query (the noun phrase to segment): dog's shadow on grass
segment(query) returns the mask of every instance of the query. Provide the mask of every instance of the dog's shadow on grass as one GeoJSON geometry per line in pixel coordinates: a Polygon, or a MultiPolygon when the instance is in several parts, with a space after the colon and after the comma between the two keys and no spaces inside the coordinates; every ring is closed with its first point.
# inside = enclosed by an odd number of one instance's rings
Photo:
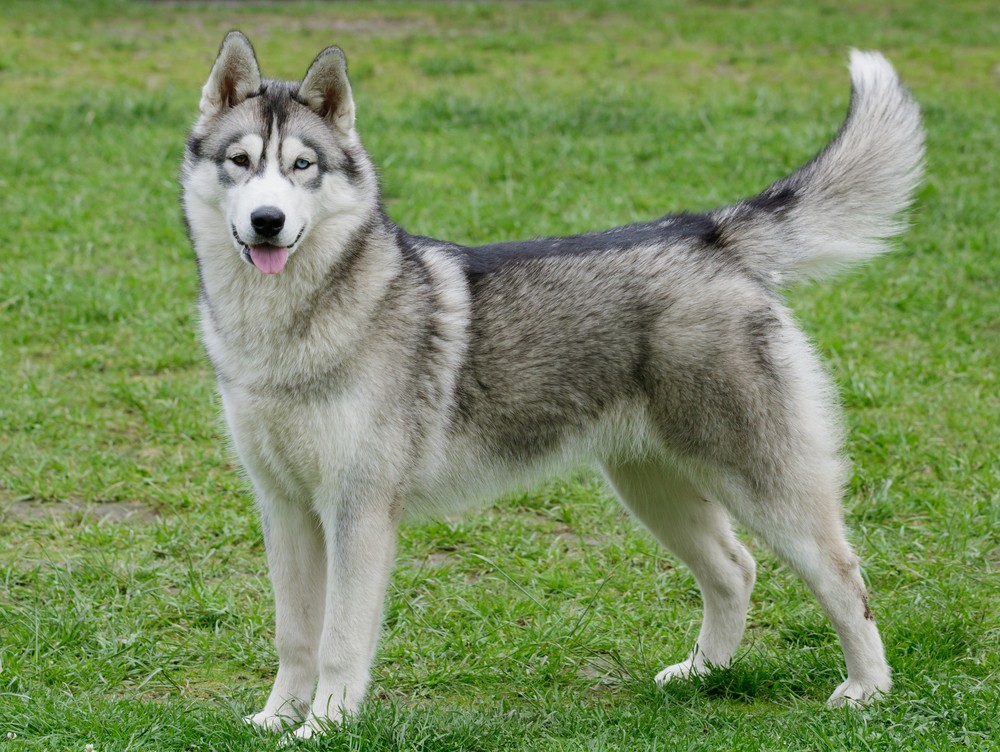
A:
{"type": "Polygon", "coordinates": [[[728,667],[714,669],[705,675],[673,680],[661,686],[648,681],[628,687],[638,702],[644,702],[656,707],[697,705],[702,703],[723,701],[744,705],[768,704],[783,705],[798,701],[821,702],[825,699],[824,691],[833,688],[840,680],[833,676],[834,672],[814,666],[784,665],[772,658],[746,654],[728,667]]]}

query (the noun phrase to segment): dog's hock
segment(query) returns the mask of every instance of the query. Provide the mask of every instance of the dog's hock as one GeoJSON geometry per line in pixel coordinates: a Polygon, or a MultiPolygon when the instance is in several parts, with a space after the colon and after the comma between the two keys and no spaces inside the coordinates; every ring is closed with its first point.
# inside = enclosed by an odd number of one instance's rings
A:
{"type": "Polygon", "coordinates": [[[254,51],[247,37],[237,31],[232,31],[225,37],[208,80],[203,88],[199,108],[203,116],[208,117],[216,115],[229,108],[235,107],[261,88],[261,75],[254,51]]]}
{"type": "Polygon", "coordinates": [[[325,119],[345,135],[353,132],[355,119],[355,110],[352,93],[347,74],[347,63],[343,52],[337,47],[328,47],[319,54],[309,68],[299,88],[298,95],[312,110],[325,119]]]}

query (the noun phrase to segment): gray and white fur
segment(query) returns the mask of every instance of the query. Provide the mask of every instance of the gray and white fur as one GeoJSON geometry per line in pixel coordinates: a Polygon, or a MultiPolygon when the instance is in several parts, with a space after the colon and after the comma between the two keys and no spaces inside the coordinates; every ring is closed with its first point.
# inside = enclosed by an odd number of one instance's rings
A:
{"type": "Polygon", "coordinates": [[[730,663],[744,631],[756,563],[732,532],[731,517],[744,524],[805,580],[839,633],[848,671],[829,704],[863,704],[890,688],[890,673],[854,552],[845,538],[840,505],[845,476],[840,418],[831,382],[782,300],[781,287],[883,253],[920,178],[923,144],[919,109],[878,52],[851,52],[852,101],[846,122],[831,143],[807,165],[746,201],[701,214],[680,214],[591,234],[470,247],[409,234],[383,213],[375,170],[359,140],[344,54],[331,46],[315,59],[301,83],[263,80],[250,41],[237,31],[227,35],[202,94],[200,116],[189,135],[182,173],[183,206],[200,273],[202,336],[218,379],[227,424],[259,502],[276,605],[277,676],[265,707],[248,721],[310,737],[358,709],[367,689],[398,524],[404,518],[482,504],[583,460],[598,463],[624,505],[693,571],[704,597],[704,621],[692,653],[655,677],[661,683],[730,663]]]}

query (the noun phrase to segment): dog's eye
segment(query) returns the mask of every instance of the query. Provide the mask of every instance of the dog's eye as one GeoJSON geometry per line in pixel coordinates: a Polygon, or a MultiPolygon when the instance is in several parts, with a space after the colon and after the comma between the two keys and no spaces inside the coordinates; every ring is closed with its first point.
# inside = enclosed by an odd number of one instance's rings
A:
{"type": "Polygon", "coordinates": [[[310,161],[304,158],[298,158],[294,163],[294,168],[297,170],[305,170],[313,164],[310,161]]]}
{"type": "Polygon", "coordinates": [[[245,154],[236,154],[230,158],[232,162],[238,166],[243,167],[248,166],[250,161],[248,156],[245,154]]]}

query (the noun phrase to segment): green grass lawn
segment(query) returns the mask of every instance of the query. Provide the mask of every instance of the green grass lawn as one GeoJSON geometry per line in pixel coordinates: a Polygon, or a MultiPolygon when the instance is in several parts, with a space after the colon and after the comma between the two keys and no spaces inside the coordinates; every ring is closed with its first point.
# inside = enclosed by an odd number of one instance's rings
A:
{"type": "Polygon", "coordinates": [[[923,106],[928,134],[928,173],[908,231],[895,253],[835,280],[789,291],[790,303],[826,358],[843,393],[855,470],[845,502],[897,683],[893,695],[867,710],[830,711],[822,703],[843,677],[836,635],[802,584],[750,539],[760,565],[746,642],[735,666],[706,679],[655,690],[651,677],[690,650],[701,616],[694,579],[626,518],[597,477],[584,471],[465,518],[405,527],[369,699],[361,716],[315,746],[341,750],[903,750],[1000,749],[1000,419],[1000,181],[1000,12],[992,1],[622,3],[45,3],[5,0],[0,18],[0,184],[6,241],[0,255],[0,750],[278,750],[279,740],[242,725],[241,717],[262,705],[275,671],[273,608],[258,520],[220,422],[213,377],[197,338],[195,266],[179,214],[177,176],[185,136],[222,35],[238,27],[253,39],[266,76],[299,79],[319,49],[336,42],[350,60],[361,135],[381,169],[389,214],[412,231],[468,243],[602,228],[684,209],[704,209],[751,194],[812,156],[837,129],[848,102],[847,47],[876,48],[888,54],[923,106]]]}

